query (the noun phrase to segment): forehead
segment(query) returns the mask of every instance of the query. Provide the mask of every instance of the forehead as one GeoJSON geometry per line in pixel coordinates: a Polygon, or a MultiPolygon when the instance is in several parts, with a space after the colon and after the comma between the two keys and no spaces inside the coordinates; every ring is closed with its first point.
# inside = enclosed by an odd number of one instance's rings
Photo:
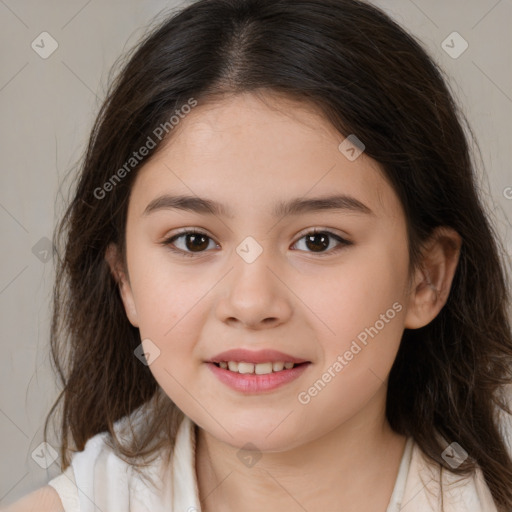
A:
{"type": "Polygon", "coordinates": [[[256,208],[273,210],[278,202],[289,198],[323,196],[335,193],[353,196],[370,207],[378,216],[393,216],[401,214],[401,207],[393,190],[386,180],[378,163],[363,153],[352,162],[337,148],[345,138],[311,105],[281,96],[242,93],[197,106],[181,119],[157,155],[139,170],[133,187],[131,200],[141,213],[150,201],[163,193],[194,195],[210,198],[230,206],[230,211],[236,214],[238,210],[256,208]]]}

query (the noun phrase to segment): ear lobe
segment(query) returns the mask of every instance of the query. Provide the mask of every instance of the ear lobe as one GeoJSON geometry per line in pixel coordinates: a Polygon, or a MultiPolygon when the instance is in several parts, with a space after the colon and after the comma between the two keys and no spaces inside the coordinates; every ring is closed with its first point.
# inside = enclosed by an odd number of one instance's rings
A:
{"type": "Polygon", "coordinates": [[[110,243],[105,252],[105,258],[112,274],[119,287],[120,294],[129,322],[135,327],[139,327],[138,323],[136,307],[130,283],[116,244],[110,243]]]}
{"type": "Polygon", "coordinates": [[[444,225],[435,229],[423,251],[423,256],[420,266],[416,272],[405,319],[405,328],[415,329],[425,326],[435,318],[444,306],[448,298],[460,255],[460,250],[462,243],[462,239],[456,231],[444,225]]]}

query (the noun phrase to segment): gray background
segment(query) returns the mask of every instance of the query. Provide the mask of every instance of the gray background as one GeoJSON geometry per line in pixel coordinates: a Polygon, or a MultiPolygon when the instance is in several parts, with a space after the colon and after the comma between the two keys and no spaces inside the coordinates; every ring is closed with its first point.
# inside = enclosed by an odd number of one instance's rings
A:
{"type": "MultiPolygon", "coordinates": [[[[97,0],[0,0],[0,37],[2,41],[2,63],[0,70],[1,141],[0,224],[2,239],[0,274],[0,303],[3,356],[0,360],[0,504],[5,505],[45,483],[61,471],[57,461],[44,470],[32,459],[32,452],[41,443],[43,420],[58,392],[48,358],[48,344],[51,305],[50,301],[54,275],[52,260],[44,261],[57,216],[61,214],[74,173],[64,180],[82,154],[95,115],[104,96],[109,71],[116,58],[137,42],[152,19],[163,9],[175,8],[179,2],[156,0],[101,1],[97,0]],[[45,30],[58,42],[58,49],[45,60],[30,45],[45,30]]],[[[374,1],[421,40],[451,78],[450,83],[475,133],[482,151],[482,188],[492,219],[510,256],[512,252],[512,230],[509,225],[512,212],[511,134],[512,94],[511,30],[512,0],[433,1],[419,0],[374,1]],[[442,42],[456,30],[470,45],[458,58],[452,58],[442,47],[442,42]]],[[[449,44],[459,49],[459,41],[449,44]]]]}

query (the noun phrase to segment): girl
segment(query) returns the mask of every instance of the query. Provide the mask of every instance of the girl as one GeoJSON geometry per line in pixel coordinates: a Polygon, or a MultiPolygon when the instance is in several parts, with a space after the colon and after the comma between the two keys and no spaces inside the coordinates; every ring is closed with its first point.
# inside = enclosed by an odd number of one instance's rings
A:
{"type": "Polygon", "coordinates": [[[65,237],[64,257],[58,264],[52,332],[53,357],[65,386],[50,415],[61,402],[61,474],[10,510],[82,511],[346,511],[512,511],[512,462],[505,439],[504,421],[509,413],[506,390],[511,381],[512,335],[506,312],[509,299],[501,247],[482,208],[461,116],[438,68],[415,40],[378,9],[358,0],[200,0],[167,20],[142,42],[114,83],[91,134],[76,193],[55,237],[65,237]]]}

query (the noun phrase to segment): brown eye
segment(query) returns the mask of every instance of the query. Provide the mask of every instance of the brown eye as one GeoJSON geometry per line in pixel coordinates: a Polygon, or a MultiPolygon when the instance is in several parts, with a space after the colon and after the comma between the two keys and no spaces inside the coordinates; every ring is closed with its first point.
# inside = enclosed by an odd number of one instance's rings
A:
{"type": "Polygon", "coordinates": [[[314,233],[316,234],[306,235],[305,240],[306,238],[306,246],[315,252],[319,250],[323,251],[328,248],[329,244],[329,236],[324,233],[314,233]]]}
{"type": "Polygon", "coordinates": [[[305,242],[306,252],[312,252],[321,255],[334,253],[346,246],[352,245],[352,243],[331,232],[327,231],[313,230],[312,232],[308,233],[297,241],[295,245],[304,240],[305,242]],[[328,250],[332,240],[333,239],[337,242],[332,249],[328,250]]]}
{"type": "Polygon", "coordinates": [[[185,234],[185,244],[187,248],[192,251],[200,251],[206,249],[208,246],[208,237],[204,235],[200,234],[185,234]]]}
{"type": "Polygon", "coordinates": [[[209,245],[209,243],[214,241],[209,236],[202,232],[190,230],[177,234],[167,239],[162,243],[174,252],[178,253],[184,256],[194,256],[194,253],[199,254],[205,252],[209,245]],[[181,247],[177,247],[176,241],[180,242],[181,247]]]}

